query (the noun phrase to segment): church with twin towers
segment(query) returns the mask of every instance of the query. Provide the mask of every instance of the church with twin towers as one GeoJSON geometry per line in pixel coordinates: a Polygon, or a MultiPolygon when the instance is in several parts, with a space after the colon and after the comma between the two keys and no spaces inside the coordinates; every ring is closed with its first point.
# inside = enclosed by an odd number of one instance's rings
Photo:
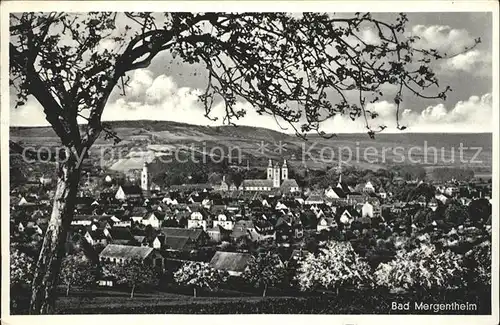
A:
{"type": "Polygon", "coordinates": [[[298,185],[295,179],[289,179],[289,171],[288,166],[285,159],[282,164],[276,163],[269,159],[267,170],[267,179],[247,179],[242,182],[241,186],[242,190],[247,191],[263,191],[261,192],[279,191],[283,193],[297,192],[300,190],[298,185]]]}

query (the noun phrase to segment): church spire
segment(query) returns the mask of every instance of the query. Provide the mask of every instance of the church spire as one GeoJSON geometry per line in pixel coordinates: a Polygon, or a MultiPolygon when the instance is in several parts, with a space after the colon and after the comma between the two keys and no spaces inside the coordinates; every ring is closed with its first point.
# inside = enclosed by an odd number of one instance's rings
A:
{"type": "Polygon", "coordinates": [[[339,169],[339,178],[337,186],[338,188],[342,188],[342,170],[340,166],[339,169]]]}
{"type": "Polygon", "coordinates": [[[141,175],[141,189],[144,191],[148,191],[150,186],[149,181],[149,177],[148,166],[146,161],[144,161],[143,168],[141,175]]]}

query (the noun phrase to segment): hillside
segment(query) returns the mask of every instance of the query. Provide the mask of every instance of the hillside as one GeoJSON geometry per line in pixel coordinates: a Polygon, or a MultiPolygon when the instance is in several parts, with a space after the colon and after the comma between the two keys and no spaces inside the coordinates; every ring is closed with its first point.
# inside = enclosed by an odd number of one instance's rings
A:
{"type": "MultiPolygon", "coordinates": [[[[167,121],[160,121],[138,120],[140,121],[114,121],[109,123],[122,140],[118,145],[114,145],[102,135],[91,150],[91,157],[106,168],[122,171],[140,168],[144,160],[162,159],[169,161],[180,154],[184,157],[196,156],[217,162],[221,160],[221,154],[229,164],[245,166],[248,160],[251,167],[265,167],[269,158],[278,160],[287,159],[292,168],[307,167],[311,169],[321,169],[338,166],[340,156],[344,164],[365,169],[389,168],[396,164],[415,164],[407,159],[410,151],[413,159],[419,159],[424,166],[430,169],[446,166],[462,167],[466,166],[484,174],[491,173],[492,147],[492,137],[491,133],[477,134],[416,134],[406,133],[396,134],[382,133],[377,135],[376,139],[371,139],[365,134],[340,134],[330,139],[324,139],[317,136],[310,136],[307,142],[294,136],[263,128],[244,126],[222,126],[216,127],[193,125],[167,121]],[[463,156],[460,160],[459,149],[461,143],[466,147],[481,147],[481,152],[475,157],[477,149],[463,149],[463,156]],[[424,147],[431,156],[426,157],[424,147]]],[[[10,139],[25,146],[57,146],[60,142],[50,127],[10,127],[10,139]]]]}

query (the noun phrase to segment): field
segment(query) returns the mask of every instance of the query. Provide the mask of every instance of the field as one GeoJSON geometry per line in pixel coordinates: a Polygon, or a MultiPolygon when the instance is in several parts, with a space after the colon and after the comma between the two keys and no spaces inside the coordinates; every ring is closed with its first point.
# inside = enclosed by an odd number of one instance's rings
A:
{"type": "MultiPolygon", "coordinates": [[[[408,313],[408,311],[392,310],[391,306],[392,302],[404,303],[411,302],[410,313],[425,314],[491,314],[490,293],[485,289],[476,288],[472,291],[452,290],[429,292],[423,292],[393,293],[371,289],[355,290],[348,290],[337,293],[329,291],[317,292],[308,294],[296,292],[292,296],[277,290],[268,292],[273,296],[262,297],[253,292],[242,292],[231,290],[222,290],[215,292],[203,292],[197,297],[192,297],[188,293],[155,291],[139,292],[131,300],[129,292],[115,289],[73,290],[68,297],[64,296],[62,288],[56,304],[56,314],[291,314],[389,314],[408,313]],[[452,310],[435,312],[431,310],[417,310],[414,303],[421,304],[444,303],[463,303],[476,304],[477,310],[452,310]]],[[[18,313],[22,314],[26,312],[19,309],[18,313]]]]}

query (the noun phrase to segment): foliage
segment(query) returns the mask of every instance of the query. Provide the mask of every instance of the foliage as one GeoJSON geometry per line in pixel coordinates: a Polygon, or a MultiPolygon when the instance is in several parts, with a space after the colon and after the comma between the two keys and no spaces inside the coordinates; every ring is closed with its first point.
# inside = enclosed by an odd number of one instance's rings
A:
{"type": "Polygon", "coordinates": [[[345,286],[354,286],[367,285],[371,283],[370,268],[368,264],[360,258],[358,254],[353,249],[349,242],[337,242],[331,241],[326,243],[325,248],[320,248],[317,256],[310,254],[300,263],[296,278],[299,284],[300,290],[311,290],[316,288],[335,289],[345,286]]]}
{"type": "Polygon", "coordinates": [[[264,297],[269,286],[274,286],[283,282],[286,278],[286,270],[278,254],[269,252],[269,253],[260,255],[250,261],[247,268],[243,274],[243,278],[257,288],[264,288],[263,295],[264,297]]]}
{"type": "Polygon", "coordinates": [[[190,262],[183,264],[181,268],[174,273],[174,279],[177,283],[194,287],[194,293],[196,296],[196,288],[206,288],[210,290],[213,290],[219,286],[225,279],[226,275],[223,273],[211,267],[208,263],[198,262],[190,262]]]}
{"type": "Polygon", "coordinates": [[[394,289],[433,289],[437,287],[450,287],[456,284],[457,279],[463,275],[463,270],[462,261],[460,256],[448,250],[443,252],[438,252],[434,245],[425,243],[413,250],[399,250],[395,259],[387,263],[380,264],[375,273],[375,278],[378,285],[394,289]]]}
{"type": "Polygon", "coordinates": [[[467,181],[471,180],[474,176],[474,172],[472,169],[468,168],[446,167],[436,168],[432,170],[432,176],[435,180],[440,181],[447,181],[451,179],[454,179],[458,181],[467,181]]]}
{"type": "Polygon", "coordinates": [[[479,224],[483,224],[491,215],[492,211],[492,207],[490,202],[486,199],[476,199],[478,200],[474,200],[469,204],[468,209],[468,213],[470,218],[474,223],[479,224]]]}
{"type": "Polygon", "coordinates": [[[400,177],[401,177],[405,180],[415,180],[417,179],[422,180],[426,178],[427,171],[426,173],[426,171],[422,166],[405,164],[403,165],[399,164],[397,165],[396,165],[391,168],[391,172],[400,177]]]}
{"type": "Polygon", "coordinates": [[[73,255],[69,255],[64,258],[62,262],[60,274],[60,278],[61,282],[67,286],[67,290],[66,294],[70,293],[69,292],[70,286],[76,285],[77,286],[87,286],[95,283],[96,278],[97,274],[97,270],[96,266],[91,263],[83,254],[77,254],[73,255]]]}
{"type": "Polygon", "coordinates": [[[492,248],[491,241],[487,240],[478,245],[474,246],[473,249],[468,252],[465,259],[470,272],[472,273],[472,279],[471,279],[474,284],[477,283],[484,285],[491,285],[491,280],[492,252],[492,248]]]}
{"type": "Polygon", "coordinates": [[[139,287],[149,285],[155,285],[158,280],[158,276],[154,270],[152,266],[145,264],[138,260],[132,260],[121,264],[119,263],[115,264],[111,264],[105,265],[111,275],[115,276],[117,284],[126,284],[132,289],[131,294],[132,299],[136,287],[139,287]]]}
{"type": "Polygon", "coordinates": [[[466,208],[459,202],[453,200],[447,205],[445,210],[444,213],[444,218],[448,223],[456,225],[463,225],[469,218],[468,212],[466,208]]]}
{"type": "Polygon", "coordinates": [[[35,265],[35,261],[31,257],[15,248],[11,246],[10,253],[10,282],[11,286],[24,285],[30,285],[33,278],[35,265]]]}

